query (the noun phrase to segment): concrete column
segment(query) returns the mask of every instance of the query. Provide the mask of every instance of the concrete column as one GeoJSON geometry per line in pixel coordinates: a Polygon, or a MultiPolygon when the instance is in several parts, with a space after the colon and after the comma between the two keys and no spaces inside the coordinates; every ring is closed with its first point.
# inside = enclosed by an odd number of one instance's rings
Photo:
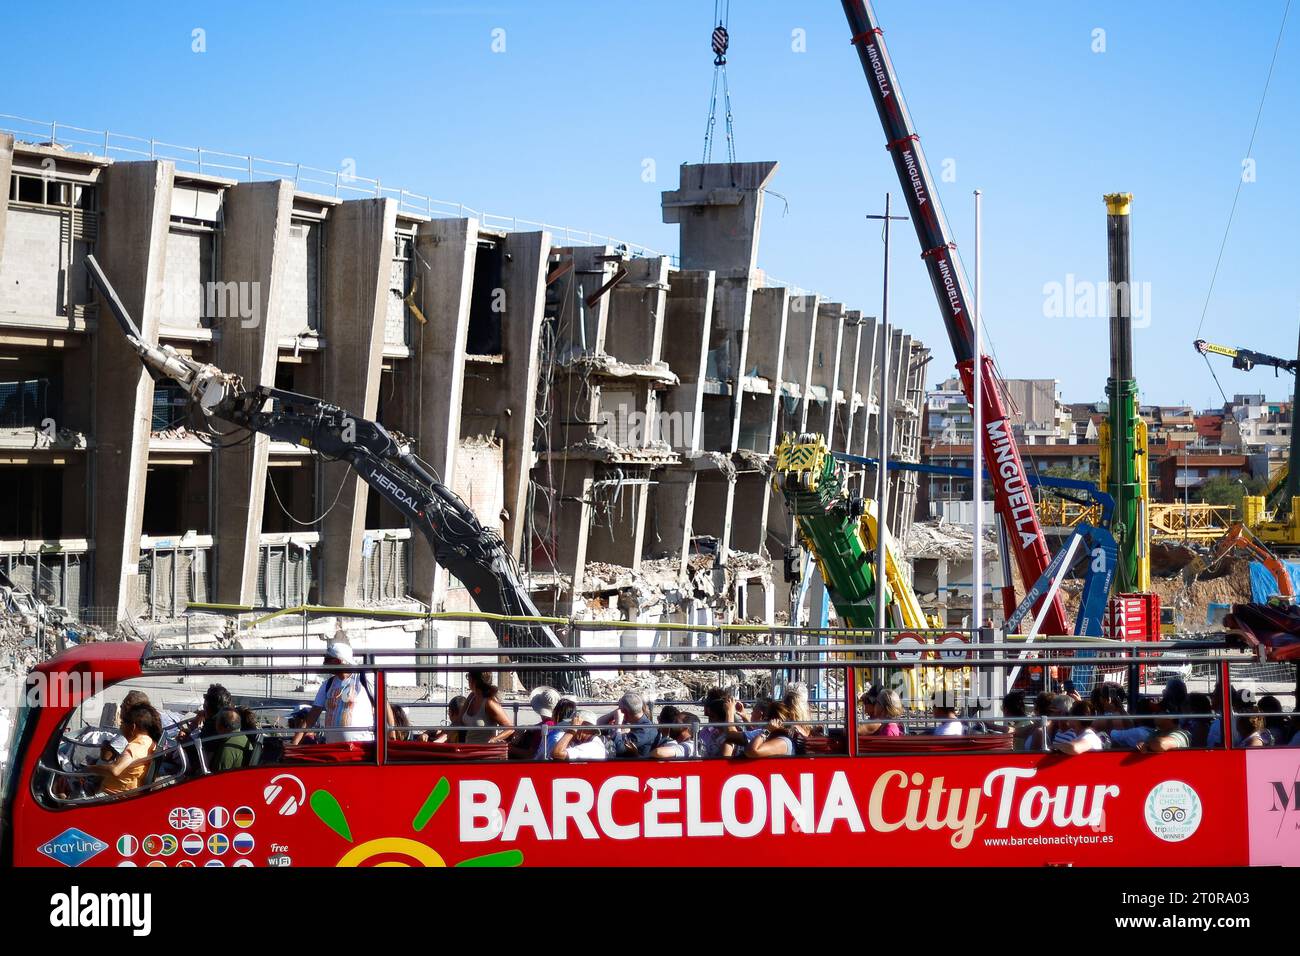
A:
{"type": "Polygon", "coordinates": [[[593,373],[593,367],[582,363],[582,357],[607,354],[606,341],[613,290],[600,292],[617,274],[612,247],[597,247],[563,247],[550,251],[558,256],[560,265],[572,264],[571,270],[555,282],[552,291],[560,297],[555,306],[557,319],[556,364],[553,386],[563,412],[551,421],[551,447],[558,451],[596,435],[600,409],[601,378],[593,373]]]}
{"type": "Polygon", "coordinates": [[[755,162],[751,163],[683,164],[680,169],[678,190],[662,192],[663,222],[679,224],[680,260],[683,269],[713,269],[733,275],[754,273],[757,263],[757,253],[765,187],[780,166],[777,162],[755,162]]]}
{"type": "Polygon", "coordinates": [[[708,429],[713,450],[731,453],[738,447],[743,397],[741,385],[745,372],[751,294],[754,284],[765,187],[779,167],[775,162],[684,165],[680,169],[679,189],[662,193],[663,221],[678,224],[680,256],[683,269],[713,269],[717,274],[713,327],[709,338],[718,383],[731,387],[729,402],[723,403],[720,395],[708,404],[727,408],[729,419],[708,429]]]}
{"type": "Polygon", "coordinates": [[[551,245],[550,233],[542,232],[512,233],[505,238],[506,257],[502,272],[506,311],[502,314],[503,377],[498,394],[499,419],[503,438],[505,529],[504,540],[512,555],[519,559],[524,549],[529,480],[534,457],[533,438],[539,365],[539,337],[544,314],[547,266],[551,245]]]}
{"type": "Polygon", "coordinates": [[[654,522],[658,537],[645,542],[645,554],[652,557],[667,554],[677,559],[679,574],[684,576],[690,551],[697,477],[690,459],[699,453],[703,438],[703,398],[716,276],[712,271],[684,270],[671,273],[664,317],[663,358],[678,377],[678,384],[667,389],[661,397],[661,408],[681,424],[671,430],[674,448],[684,459],[681,465],[664,468],[653,491],[654,522]]]}
{"type": "MultiPolygon", "coordinates": [[[[373,419],[377,413],[385,322],[394,250],[397,205],[393,200],[367,199],[345,202],[331,209],[326,223],[323,291],[322,330],[326,345],[322,353],[323,398],[363,418],[373,419]]],[[[346,606],[357,602],[368,487],[345,462],[324,464],[321,508],[331,508],[321,523],[321,599],[325,604],[346,606]],[[342,486],[336,503],[333,498],[342,486]]]]}
{"type": "MultiPolygon", "coordinates": [[[[94,605],[115,608],[119,620],[134,603],[134,588],[137,581],[152,410],[153,383],[101,301],[99,326],[94,338],[97,392],[94,410],[93,520],[95,545],[94,605]]],[[[170,162],[121,162],[105,169],[100,180],[102,219],[96,250],[102,268],[147,341],[156,341],[160,316],[174,168],[170,162]]]]}
{"type": "Polygon", "coordinates": [[[785,365],[787,380],[797,385],[800,403],[794,431],[802,432],[807,430],[815,350],[815,337],[820,301],[820,296],[814,295],[791,296],[787,331],[785,365]]]}
{"type": "Polygon", "coordinates": [[[660,404],[664,411],[679,416],[685,428],[676,429],[686,440],[685,445],[675,445],[675,450],[686,456],[700,450],[702,438],[703,389],[707,360],[707,346],[712,319],[715,276],[712,271],[679,271],[671,275],[665,315],[665,334],[663,344],[663,358],[678,377],[680,383],[667,389],[660,404]]]}
{"type": "Polygon", "coordinates": [[[14,138],[11,134],[0,133],[0,184],[4,184],[5,196],[4,201],[0,201],[0,255],[3,255],[8,203],[7,199],[12,170],[14,138]]]}
{"type": "Polygon", "coordinates": [[[742,435],[757,435],[752,442],[742,440],[741,445],[762,454],[771,454],[774,449],[780,392],[784,373],[785,347],[789,299],[787,290],[783,288],[758,288],[753,291],[752,299],[746,376],[752,370],[762,382],[752,382],[746,377],[745,403],[742,409],[742,435]]]}
{"type": "MultiPolygon", "coordinates": [[[[455,456],[459,445],[468,325],[479,226],[477,219],[442,219],[420,224],[416,234],[415,280],[418,284],[416,302],[427,323],[416,327],[413,336],[414,409],[408,418],[414,425],[419,454],[449,486],[455,471],[455,456]]],[[[445,603],[448,573],[436,564],[432,549],[422,534],[413,536],[411,594],[436,609],[445,603]]]]}
{"type": "Polygon", "coordinates": [[[852,454],[871,455],[867,444],[870,422],[873,414],[875,381],[877,375],[879,331],[874,317],[865,316],[860,319],[859,332],[859,351],[854,389],[862,404],[853,414],[847,450],[852,454]]]}
{"type": "MultiPolygon", "coordinates": [[[[911,336],[900,330],[894,330],[891,335],[890,371],[891,417],[892,436],[890,445],[892,458],[906,457],[903,441],[907,434],[907,385],[910,366],[911,336]]],[[[889,530],[901,540],[907,501],[906,492],[913,474],[905,471],[890,471],[890,505],[888,517],[889,530]]]]}
{"type": "Polygon", "coordinates": [[[844,399],[836,414],[834,432],[831,438],[833,450],[847,451],[860,398],[857,389],[857,378],[861,347],[861,310],[847,310],[845,314],[839,380],[844,399]]]}
{"type": "MultiPolygon", "coordinates": [[[[566,507],[557,507],[554,517],[556,524],[556,570],[569,578],[571,585],[567,591],[558,588],[570,602],[578,602],[584,589],[584,572],[588,557],[590,526],[590,505],[585,503],[591,501],[594,465],[589,461],[576,460],[568,462],[560,482],[560,497],[566,507]]],[[[567,613],[572,607],[554,609],[567,613]]]]}
{"type": "MultiPolygon", "coordinates": [[[[785,341],[788,322],[789,296],[786,288],[755,288],[752,298],[747,365],[766,384],[766,393],[752,391],[746,394],[742,416],[745,433],[758,432],[752,446],[742,441],[743,445],[762,455],[772,455],[778,437],[776,433],[785,365],[785,341]]],[[[732,544],[736,550],[759,553],[765,549],[768,534],[769,510],[773,506],[783,508],[783,503],[773,503],[770,482],[766,474],[743,456],[739,455],[733,506],[739,518],[733,525],[732,544]]]]}
{"type": "Polygon", "coordinates": [[[620,264],[628,273],[610,293],[612,319],[606,328],[604,346],[607,352],[623,361],[634,363],[655,363],[663,358],[664,313],[671,276],[671,264],[667,257],[633,259],[620,264]]]}
{"type": "Polygon", "coordinates": [[[719,378],[731,388],[730,426],[725,446],[716,450],[734,452],[739,446],[744,395],[743,382],[751,364],[748,357],[748,348],[751,301],[754,285],[751,274],[740,276],[718,276],[715,293],[713,329],[711,335],[711,348],[715,353],[719,378]]]}
{"type": "MultiPolygon", "coordinates": [[[[240,301],[257,302],[259,310],[254,322],[246,322],[237,316],[220,319],[217,365],[241,376],[248,387],[274,384],[277,358],[277,336],[271,317],[278,315],[283,273],[283,261],[293,204],[293,183],[283,180],[271,182],[241,183],[226,190],[223,202],[221,282],[252,285],[253,297],[240,296],[240,301]]],[[[255,603],[270,437],[254,434],[249,441],[220,450],[216,469],[215,598],[220,602],[245,605],[255,603]]]]}
{"type": "Polygon", "coordinates": [[[684,576],[689,556],[689,546],[694,516],[695,497],[697,485],[695,473],[687,467],[664,469],[652,493],[657,517],[657,538],[652,536],[646,543],[646,553],[648,557],[663,555],[671,556],[676,560],[679,575],[684,576]]]}
{"type": "Polygon", "coordinates": [[[815,329],[811,377],[810,381],[813,392],[809,401],[821,403],[819,408],[810,409],[806,427],[825,436],[828,442],[832,440],[834,429],[835,405],[835,393],[839,385],[839,368],[843,337],[844,307],[839,303],[823,303],[819,305],[815,329]]]}

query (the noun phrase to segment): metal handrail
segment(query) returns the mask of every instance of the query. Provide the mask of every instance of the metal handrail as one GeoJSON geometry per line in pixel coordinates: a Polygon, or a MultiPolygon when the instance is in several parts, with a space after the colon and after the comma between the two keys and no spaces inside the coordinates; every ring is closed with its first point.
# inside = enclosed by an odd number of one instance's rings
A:
{"type": "Polygon", "coordinates": [[[53,789],[56,777],[72,777],[83,778],[100,776],[90,771],[65,771],[60,768],[48,766],[43,759],[37,761],[36,771],[48,774],[49,778],[46,785],[46,794],[53,803],[68,806],[84,805],[104,802],[108,799],[120,799],[138,793],[151,792],[181,780],[187,775],[189,764],[184,745],[177,745],[164,749],[158,749],[152,754],[132,762],[132,765],[140,763],[150,763],[179,753],[181,766],[176,773],[159,778],[121,794],[97,794],[80,798],[63,797],[54,793],[53,789]]]}
{"type": "MultiPolygon", "coordinates": [[[[962,660],[943,659],[943,655],[960,652],[978,653],[1002,650],[1021,653],[1027,650],[1076,651],[1112,650],[1149,654],[1153,651],[1167,652],[1144,659],[1148,663],[1171,660],[1167,651],[1225,650],[1238,652],[1243,660],[1255,662],[1255,654],[1228,646],[1225,642],[1212,640],[1127,642],[1099,638],[1091,641],[1063,640],[1033,645],[1014,640],[901,648],[895,643],[724,645],[706,647],[598,647],[576,646],[538,648],[529,646],[494,645],[434,649],[428,648],[375,648],[353,649],[359,658],[404,657],[408,658],[561,655],[606,656],[687,656],[703,653],[729,655],[769,653],[778,654],[824,654],[879,653],[883,654],[916,653],[939,655],[937,660],[897,660],[897,666],[931,663],[949,667],[989,663],[989,658],[972,656],[962,660]]],[[[151,643],[144,660],[227,658],[235,657],[300,659],[320,657],[324,649],[258,648],[163,648],[151,643]]],[[[640,629],[655,629],[643,624],[640,629]]],[[[1014,663],[1023,663],[1018,656],[1014,663]]]]}
{"type": "Polygon", "coordinates": [[[112,159],[114,154],[167,160],[200,173],[226,172],[238,175],[230,177],[247,181],[262,179],[292,179],[296,188],[303,183],[328,188],[337,199],[345,192],[365,196],[395,198],[404,213],[434,217],[476,217],[485,228],[516,232],[522,227],[550,231],[553,239],[584,240],[588,243],[626,247],[629,252],[644,257],[666,257],[678,266],[679,256],[661,252],[649,246],[584,229],[489,213],[458,202],[438,199],[402,188],[384,185],[382,181],[344,172],[209,148],[169,143],[161,140],[80,127],[0,113],[0,131],[12,133],[16,137],[38,137],[54,145],[89,147],[100,150],[103,158],[112,159]],[[92,135],[94,139],[66,135],[66,131],[92,135]],[[169,150],[183,155],[170,155],[169,150]],[[125,143],[140,144],[138,148],[125,143]]]}
{"type": "MultiPolygon", "coordinates": [[[[676,670],[721,671],[732,669],[769,670],[792,662],[767,660],[741,660],[737,661],[692,661],[644,662],[634,665],[640,671],[676,670]]],[[[466,668],[457,664],[403,664],[386,665],[362,664],[347,666],[301,665],[294,669],[298,672],[330,674],[335,673],[395,671],[401,673],[441,673],[461,671],[466,668]]],[[[162,676],[191,676],[236,674],[252,676],[284,675],[285,667],[261,666],[216,665],[212,666],[183,666],[151,668],[148,672],[162,676]]],[[[877,659],[860,658],[849,660],[816,661],[804,660],[796,662],[801,670],[835,670],[850,667],[903,669],[916,666],[941,668],[966,667],[937,661],[925,661],[902,664],[877,659]]],[[[1141,658],[1121,657],[1063,657],[1050,659],[1053,665],[1125,666],[1144,663],[1141,658]]],[[[504,665],[485,665],[483,669],[516,671],[555,671],[555,662],[535,662],[519,661],[504,665]]],[[[1167,663],[1200,663],[1209,662],[1252,663],[1253,657],[1230,658],[1203,656],[1180,656],[1162,658],[1167,663]]],[[[571,665],[591,672],[628,670],[626,662],[612,661],[608,663],[575,663],[571,665]]],[[[1021,660],[989,660],[977,662],[980,667],[1016,668],[1024,665],[1021,660]]]]}

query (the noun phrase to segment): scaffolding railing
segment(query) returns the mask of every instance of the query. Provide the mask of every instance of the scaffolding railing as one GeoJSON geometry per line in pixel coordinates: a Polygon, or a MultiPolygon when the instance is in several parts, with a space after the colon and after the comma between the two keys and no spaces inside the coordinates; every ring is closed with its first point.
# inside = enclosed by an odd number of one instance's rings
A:
{"type": "Polygon", "coordinates": [[[1218,505],[1202,503],[1177,503],[1151,502],[1149,508],[1151,537],[1153,541],[1192,541],[1200,543],[1210,543],[1222,537],[1234,520],[1235,508],[1231,505],[1218,505]]]}
{"type": "Polygon", "coordinates": [[[0,132],[10,133],[21,141],[88,152],[112,160],[165,160],[174,163],[178,170],[242,181],[291,180],[297,190],[340,198],[389,198],[397,201],[400,213],[432,217],[477,218],[482,227],[506,232],[548,230],[557,244],[609,245],[625,249],[629,255],[640,257],[667,257],[678,266],[678,257],[643,244],[577,227],[489,212],[454,200],[441,199],[359,175],[347,169],[331,169],[222,150],[178,144],[152,138],[0,113],[0,132]]]}

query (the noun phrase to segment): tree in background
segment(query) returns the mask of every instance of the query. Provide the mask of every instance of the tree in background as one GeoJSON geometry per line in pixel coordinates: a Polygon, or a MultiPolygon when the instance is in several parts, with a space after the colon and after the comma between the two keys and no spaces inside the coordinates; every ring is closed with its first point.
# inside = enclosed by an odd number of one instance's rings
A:
{"type": "Polygon", "coordinates": [[[1252,477],[1240,477],[1217,476],[1209,479],[1193,492],[1197,500],[1206,504],[1223,505],[1231,505],[1234,509],[1234,516],[1239,519],[1242,515],[1242,500],[1245,494],[1262,495],[1268,484],[1264,479],[1252,477]]]}

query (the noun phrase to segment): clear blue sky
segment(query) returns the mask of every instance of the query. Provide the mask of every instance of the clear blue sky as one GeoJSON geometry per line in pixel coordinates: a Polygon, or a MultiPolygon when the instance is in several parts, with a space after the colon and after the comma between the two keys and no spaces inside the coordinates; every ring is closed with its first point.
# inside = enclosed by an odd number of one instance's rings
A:
{"type": "MultiPolygon", "coordinates": [[[[54,3],[9,13],[0,43],[6,68],[0,111],[332,168],[352,158],[358,174],[496,212],[569,224],[675,250],[675,228],[660,223],[659,190],[675,187],[678,162],[700,160],[712,71],[710,0],[609,3],[517,0],[381,3],[127,5],[54,3]],[[206,53],[191,52],[194,28],[206,30],[206,53]],[[657,162],[657,183],[641,180],[646,157],[657,162]],[[505,29],[506,52],[492,52],[493,29],[505,29]]],[[[955,160],[957,179],[939,189],[969,267],[973,248],[971,190],[985,191],[985,321],[1005,376],[1059,378],[1067,401],[1101,399],[1108,367],[1105,317],[1044,318],[1045,283],[1106,278],[1104,191],[1132,191],[1134,278],[1151,284],[1150,327],[1136,332],[1136,368],[1145,403],[1220,403],[1206,364],[1191,348],[1286,0],[1094,2],[878,0],[876,5],[906,98],[936,175],[945,157],[955,160]],[[1106,52],[1092,52],[1095,28],[1105,29],[1106,52]]],[[[875,313],[880,302],[880,232],[862,218],[899,189],[838,2],[732,0],[730,76],[739,159],[781,161],[773,186],[790,204],[769,198],[759,263],[773,274],[875,313]],[[794,29],[805,30],[807,52],[792,52],[794,29]]],[[[1288,356],[1296,345],[1300,306],[1295,230],[1300,215],[1300,5],[1292,10],[1253,152],[1258,179],[1244,187],[1202,337],[1288,356]]],[[[933,382],[945,376],[953,360],[909,226],[895,244],[893,316],[934,348],[933,382]]],[[[1268,372],[1236,373],[1224,361],[1217,368],[1227,391],[1290,392],[1268,372]]]]}

